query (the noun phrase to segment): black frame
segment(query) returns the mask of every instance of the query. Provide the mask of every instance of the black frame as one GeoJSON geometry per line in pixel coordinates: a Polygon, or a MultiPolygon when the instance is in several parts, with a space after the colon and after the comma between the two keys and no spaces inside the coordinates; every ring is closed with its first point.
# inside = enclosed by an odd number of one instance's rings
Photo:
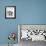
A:
{"type": "Polygon", "coordinates": [[[16,6],[5,6],[5,19],[16,19],[16,6]],[[8,7],[14,7],[14,13],[15,11],[14,16],[15,17],[6,17],[6,8],[8,7]]]}

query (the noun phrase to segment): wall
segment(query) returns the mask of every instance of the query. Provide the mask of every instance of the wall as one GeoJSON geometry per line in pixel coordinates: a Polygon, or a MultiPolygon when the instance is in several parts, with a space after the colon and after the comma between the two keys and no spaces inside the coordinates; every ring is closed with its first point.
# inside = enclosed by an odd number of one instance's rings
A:
{"type": "MultiPolygon", "coordinates": [[[[17,28],[17,24],[46,24],[46,0],[0,0],[0,44],[4,43],[2,44],[7,43],[8,43],[8,41],[7,37],[10,31],[11,32],[16,32],[16,35],[18,31],[17,28]],[[9,6],[10,4],[10,6],[15,5],[16,7],[16,19],[5,19],[5,6],[9,6]]],[[[16,42],[17,44],[17,39],[16,42]]]]}

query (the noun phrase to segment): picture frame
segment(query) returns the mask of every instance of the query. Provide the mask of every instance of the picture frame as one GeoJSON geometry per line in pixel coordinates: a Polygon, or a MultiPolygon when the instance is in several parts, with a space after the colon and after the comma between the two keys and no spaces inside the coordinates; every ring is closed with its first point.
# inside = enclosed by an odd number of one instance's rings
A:
{"type": "Polygon", "coordinates": [[[16,6],[5,6],[5,19],[16,19],[16,6]]]}
{"type": "MultiPolygon", "coordinates": [[[[18,24],[18,41],[20,43],[22,40],[31,40],[31,41],[46,41],[46,35],[45,34],[46,34],[46,24],[18,24]],[[28,30],[27,34],[28,33],[28,35],[26,34],[24,36],[28,36],[27,38],[22,37],[22,33],[21,33],[23,29],[25,31],[28,30]],[[34,32],[35,31],[37,30],[38,32],[34,32]],[[36,35],[34,36],[34,35],[36,35]],[[33,33],[32,32],[33,32],[33,33]],[[32,34],[31,33],[32,33],[32,34]],[[38,33],[38,34],[37,33],[38,33]],[[39,36],[38,36],[39,35],[39,36]],[[33,36],[33,37],[32,36],[33,36]],[[32,38],[31,38],[32,37],[32,38]],[[22,39],[21,39],[22,38],[22,39]]],[[[23,33],[24,34],[24,32],[23,33]]]]}

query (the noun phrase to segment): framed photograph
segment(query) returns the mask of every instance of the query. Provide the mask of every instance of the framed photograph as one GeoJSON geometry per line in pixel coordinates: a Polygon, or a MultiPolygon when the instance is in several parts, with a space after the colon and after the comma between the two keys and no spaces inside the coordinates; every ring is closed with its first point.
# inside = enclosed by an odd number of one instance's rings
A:
{"type": "Polygon", "coordinates": [[[24,41],[25,40],[38,41],[46,41],[46,24],[18,24],[18,42],[20,42],[23,43],[24,41]],[[23,41],[23,42],[22,42],[22,41],[23,41]]]}
{"type": "Polygon", "coordinates": [[[8,19],[16,19],[16,6],[6,6],[5,9],[5,18],[8,19]]]}

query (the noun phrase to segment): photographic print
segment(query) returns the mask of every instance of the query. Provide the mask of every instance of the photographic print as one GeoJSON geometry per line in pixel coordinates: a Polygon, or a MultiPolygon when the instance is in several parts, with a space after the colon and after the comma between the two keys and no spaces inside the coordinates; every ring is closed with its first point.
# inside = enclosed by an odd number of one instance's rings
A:
{"type": "Polygon", "coordinates": [[[5,9],[5,18],[8,19],[15,19],[16,17],[16,6],[6,6],[5,9]]]}
{"type": "Polygon", "coordinates": [[[22,24],[18,25],[18,37],[20,40],[19,41],[23,40],[27,40],[36,41],[46,41],[46,25],[40,25],[34,24],[36,25],[31,24],[33,25],[29,24],[22,24]],[[19,33],[20,33],[20,34],[19,35],[19,33]]]}

